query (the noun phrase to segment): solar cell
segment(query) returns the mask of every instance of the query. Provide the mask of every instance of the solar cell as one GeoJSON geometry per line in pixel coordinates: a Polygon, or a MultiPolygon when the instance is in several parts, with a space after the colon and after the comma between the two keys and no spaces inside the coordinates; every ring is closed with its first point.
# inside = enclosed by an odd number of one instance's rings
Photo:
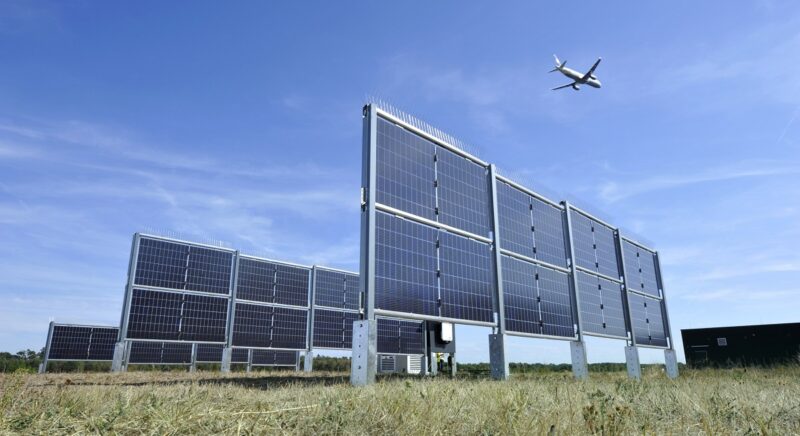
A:
{"type": "Polygon", "coordinates": [[[292,349],[305,349],[308,311],[304,309],[296,309],[272,306],[236,303],[233,327],[233,345],[239,347],[281,348],[292,349]]]}
{"type": "Polygon", "coordinates": [[[130,343],[129,364],[190,364],[192,356],[192,343],[186,343],[156,342],[146,341],[133,341],[130,343]]]}
{"type": "Polygon", "coordinates": [[[662,313],[662,301],[640,295],[629,293],[628,298],[630,309],[631,322],[635,340],[637,345],[645,345],[661,347],[667,347],[666,328],[662,313]]]}
{"type": "Polygon", "coordinates": [[[580,299],[580,307],[583,332],[625,338],[627,337],[620,284],[592,275],[577,271],[578,290],[580,299]]]}
{"type": "Polygon", "coordinates": [[[298,358],[296,351],[267,350],[257,349],[252,349],[252,360],[251,364],[254,366],[292,366],[296,365],[298,358]]]}
{"type": "Polygon", "coordinates": [[[213,342],[225,342],[225,337],[228,302],[226,298],[150,290],[134,289],[132,296],[127,337],[131,339],[152,339],[213,342]]]}
{"type": "Polygon", "coordinates": [[[436,196],[434,183],[435,179],[434,160],[435,145],[429,141],[379,117],[377,127],[377,143],[376,202],[435,221],[436,196]]]}
{"type": "Polygon", "coordinates": [[[425,354],[425,336],[424,323],[419,321],[392,319],[385,318],[377,318],[377,328],[378,332],[377,345],[377,352],[388,354],[425,354]]]}
{"type": "Polygon", "coordinates": [[[444,224],[464,230],[477,235],[487,237],[491,230],[488,169],[441,147],[437,147],[436,152],[437,202],[438,221],[444,224]]]}
{"type": "Polygon", "coordinates": [[[219,294],[228,294],[230,287],[232,260],[233,252],[200,247],[188,244],[141,237],[139,244],[134,281],[135,285],[181,290],[186,290],[219,294]]]}
{"type": "Polygon", "coordinates": [[[353,323],[361,316],[356,312],[347,312],[318,309],[314,309],[313,334],[313,348],[320,348],[347,349],[352,349],[353,323]]]}
{"type": "Polygon", "coordinates": [[[655,254],[623,239],[623,248],[626,277],[630,289],[645,293],[656,297],[660,297],[658,281],[656,274],[655,258],[655,254]]]}
{"type": "Polygon", "coordinates": [[[569,276],[564,273],[507,256],[502,256],[504,301],[506,329],[512,332],[568,337],[575,335],[570,293],[569,276]]]}
{"type": "Polygon", "coordinates": [[[315,271],[315,286],[314,293],[316,306],[359,311],[361,304],[358,275],[354,274],[317,268],[315,271]]]}
{"type": "Polygon", "coordinates": [[[503,182],[497,182],[497,204],[500,229],[500,244],[502,248],[529,257],[534,257],[534,246],[531,196],[503,182]]]}
{"type": "Polygon", "coordinates": [[[576,259],[576,265],[583,267],[615,279],[620,277],[619,266],[616,253],[616,246],[614,230],[578,212],[572,212],[572,233],[576,259]]]}
{"type": "Polygon", "coordinates": [[[222,355],[224,346],[220,344],[197,344],[197,353],[196,360],[199,362],[208,362],[217,363],[222,361],[222,355]]]}
{"type": "Polygon", "coordinates": [[[239,269],[237,279],[237,290],[236,299],[308,307],[308,292],[309,268],[291,266],[254,258],[240,257],[239,262],[239,269]]]}
{"type": "Polygon", "coordinates": [[[375,307],[381,309],[434,316],[438,315],[437,251],[436,244],[437,230],[427,226],[419,224],[381,212],[376,212],[375,307]]]}
{"type": "Polygon", "coordinates": [[[493,260],[491,247],[487,244],[457,235],[445,232],[439,232],[439,251],[441,302],[441,316],[449,318],[488,322],[493,322],[493,295],[494,291],[493,270],[493,260]]]}

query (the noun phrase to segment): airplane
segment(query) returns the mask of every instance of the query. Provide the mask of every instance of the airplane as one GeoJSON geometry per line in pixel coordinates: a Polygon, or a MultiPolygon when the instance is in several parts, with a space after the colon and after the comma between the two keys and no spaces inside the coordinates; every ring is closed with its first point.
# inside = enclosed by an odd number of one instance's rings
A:
{"type": "Polygon", "coordinates": [[[553,90],[557,90],[570,87],[577,91],[580,89],[580,85],[587,85],[596,88],[601,88],[601,83],[593,73],[602,59],[599,57],[592,67],[584,75],[572,69],[565,67],[567,61],[561,62],[557,56],[553,55],[555,59],[556,67],[548,72],[553,72],[558,71],[567,77],[573,80],[573,83],[568,84],[551,89],[553,90]]]}

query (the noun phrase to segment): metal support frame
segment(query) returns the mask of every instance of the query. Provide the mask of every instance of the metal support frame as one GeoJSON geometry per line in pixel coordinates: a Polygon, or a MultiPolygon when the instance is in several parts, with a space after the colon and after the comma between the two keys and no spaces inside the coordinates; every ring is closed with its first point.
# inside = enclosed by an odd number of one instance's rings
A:
{"type": "Polygon", "coordinates": [[[232,270],[228,297],[229,299],[226,329],[226,341],[223,348],[222,359],[220,367],[220,371],[224,373],[230,372],[233,347],[232,343],[233,339],[234,319],[237,299],[236,298],[238,279],[239,263],[240,253],[238,250],[233,254],[232,263],[232,270]]]}
{"type": "Polygon", "coordinates": [[[137,232],[133,236],[131,250],[131,255],[129,260],[128,277],[127,283],[125,289],[121,319],[118,340],[115,346],[111,370],[113,372],[122,372],[127,370],[129,355],[127,341],[127,335],[132,299],[132,295],[138,258],[139,246],[140,246],[141,234],[137,232]]]}
{"type": "Polygon", "coordinates": [[[251,373],[252,371],[252,359],[253,349],[251,348],[249,349],[248,350],[248,355],[246,371],[247,373],[251,373]]]}
{"type": "Polygon", "coordinates": [[[52,341],[52,337],[55,323],[52,320],[49,325],[45,348],[43,354],[42,362],[39,367],[39,374],[46,373],[48,364],[49,357],[52,341]]]}
{"type": "Polygon", "coordinates": [[[631,314],[630,304],[628,296],[628,289],[629,283],[625,260],[623,240],[620,229],[617,227],[614,231],[616,248],[616,254],[620,267],[621,265],[622,292],[625,322],[629,337],[628,344],[625,348],[626,365],[629,378],[636,380],[641,380],[641,368],[635,333],[633,329],[633,324],[631,314]]]}
{"type": "Polygon", "coordinates": [[[299,372],[300,370],[300,355],[301,351],[297,350],[299,351],[296,351],[295,359],[295,363],[294,368],[295,372],[299,372]]]}
{"type": "Polygon", "coordinates": [[[638,349],[635,345],[630,345],[625,347],[625,351],[627,372],[629,377],[634,380],[641,380],[641,368],[638,349]]]}
{"type": "MultiPolygon", "coordinates": [[[[316,265],[311,267],[309,281],[309,308],[307,324],[307,330],[306,341],[307,347],[304,358],[304,372],[313,372],[313,360],[314,356],[313,349],[313,337],[315,306],[315,295],[316,283],[317,269],[316,265]]],[[[298,366],[299,364],[299,355],[298,357],[298,366]]]]}
{"type": "Polygon", "coordinates": [[[661,291],[662,305],[662,315],[665,322],[665,329],[669,348],[664,350],[665,358],[665,367],[667,376],[671,379],[675,379],[679,376],[679,372],[676,352],[674,348],[674,342],[672,334],[671,323],[667,306],[667,301],[664,286],[659,252],[655,250],[655,263],[659,287],[661,291]]]}
{"type": "Polygon", "coordinates": [[[375,108],[371,105],[365,106],[363,116],[364,142],[362,152],[362,191],[360,279],[362,292],[364,297],[364,319],[354,322],[353,333],[353,347],[351,363],[351,384],[361,386],[374,383],[377,371],[377,322],[375,316],[375,284],[376,190],[377,136],[377,114],[375,108]]]}
{"type": "Polygon", "coordinates": [[[497,331],[489,336],[490,361],[491,373],[492,378],[496,380],[507,380],[510,376],[509,362],[507,360],[505,343],[506,329],[505,321],[504,298],[502,267],[502,255],[500,241],[500,227],[497,196],[497,177],[496,168],[493,164],[489,166],[492,219],[494,245],[493,243],[495,291],[493,296],[497,326],[497,331]]]}
{"type": "Polygon", "coordinates": [[[189,372],[196,372],[197,370],[197,352],[198,344],[193,342],[192,346],[191,357],[191,361],[189,369],[189,372]]]}
{"type": "Polygon", "coordinates": [[[570,343],[572,367],[574,377],[579,380],[584,380],[589,378],[588,366],[585,343],[583,339],[582,324],[582,320],[580,310],[580,298],[578,288],[574,244],[572,232],[572,220],[571,216],[572,206],[566,201],[561,203],[564,207],[566,232],[565,232],[568,245],[570,275],[571,279],[571,287],[574,304],[573,311],[573,315],[576,322],[576,329],[577,341],[570,343]]]}

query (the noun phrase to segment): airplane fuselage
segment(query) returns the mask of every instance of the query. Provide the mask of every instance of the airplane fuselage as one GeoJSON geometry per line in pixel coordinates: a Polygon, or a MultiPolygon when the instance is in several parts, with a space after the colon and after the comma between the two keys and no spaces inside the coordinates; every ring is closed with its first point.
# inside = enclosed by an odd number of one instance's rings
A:
{"type": "Polygon", "coordinates": [[[562,74],[576,82],[578,84],[585,84],[592,87],[597,88],[601,88],[601,82],[594,77],[590,77],[584,81],[583,78],[584,74],[566,67],[562,67],[558,69],[562,74]]]}

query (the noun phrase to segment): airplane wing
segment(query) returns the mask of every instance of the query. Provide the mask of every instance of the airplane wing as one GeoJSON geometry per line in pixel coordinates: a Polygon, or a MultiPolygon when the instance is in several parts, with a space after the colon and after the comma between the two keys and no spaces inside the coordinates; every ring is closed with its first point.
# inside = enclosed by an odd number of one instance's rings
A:
{"type": "Polygon", "coordinates": [[[557,87],[552,89],[553,90],[557,90],[573,86],[577,82],[572,82],[572,83],[557,87]]]}
{"type": "Polygon", "coordinates": [[[599,64],[601,62],[602,58],[598,58],[598,59],[594,64],[589,70],[581,79],[581,81],[585,81],[588,80],[595,70],[599,64]]]}

